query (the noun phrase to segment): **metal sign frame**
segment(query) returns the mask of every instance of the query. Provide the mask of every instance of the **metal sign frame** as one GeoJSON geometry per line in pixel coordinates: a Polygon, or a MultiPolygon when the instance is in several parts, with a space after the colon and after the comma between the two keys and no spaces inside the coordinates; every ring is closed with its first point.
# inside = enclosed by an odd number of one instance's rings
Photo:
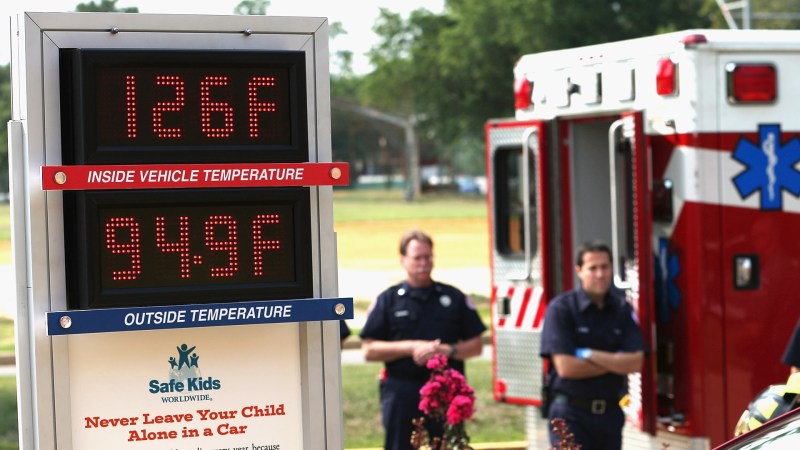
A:
{"type": "MultiPolygon", "coordinates": [[[[262,49],[300,51],[305,52],[309,161],[317,164],[331,162],[329,69],[328,64],[328,24],[326,18],[245,16],[163,15],[108,13],[25,13],[12,18],[12,119],[9,125],[12,215],[12,242],[17,296],[16,338],[20,449],[72,449],[70,379],[69,336],[48,336],[46,316],[67,309],[64,257],[63,192],[42,190],[41,167],[62,165],[59,71],[59,50],[63,48],[152,49],[203,49],[207,50],[262,49]]],[[[339,326],[334,319],[320,320],[319,314],[310,314],[311,321],[298,321],[301,376],[302,394],[302,435],[304,448],[343,449],[339,326]]],[[[331,185],[311,187],[311,233],[313,294],[315,298],[332,298],[338,296],[331,185]]],[[[352,318],[352,299],[341,318],[352,318]]]]}

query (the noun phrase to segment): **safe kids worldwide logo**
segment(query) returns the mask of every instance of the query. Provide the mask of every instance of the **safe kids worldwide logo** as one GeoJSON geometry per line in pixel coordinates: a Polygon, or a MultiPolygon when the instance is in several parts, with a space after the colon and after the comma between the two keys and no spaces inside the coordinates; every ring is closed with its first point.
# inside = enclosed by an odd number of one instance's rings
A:
{"type": "Polygon", "coordinates": [[[199,365],[200,356],[196,350],[196,346],[191,346],[183,343],[176,346],[176,353],[168,358],[166,362],[169,366],[167,378],[162,380],[156,379],[150,380],[148,384],[148,392],[155,395],[162,395],[162,401],[166,403],[180,402],[209,401],[213,400],[210,394],[222,388],[221,381],[211,376],[204,376],[199,365]]]}

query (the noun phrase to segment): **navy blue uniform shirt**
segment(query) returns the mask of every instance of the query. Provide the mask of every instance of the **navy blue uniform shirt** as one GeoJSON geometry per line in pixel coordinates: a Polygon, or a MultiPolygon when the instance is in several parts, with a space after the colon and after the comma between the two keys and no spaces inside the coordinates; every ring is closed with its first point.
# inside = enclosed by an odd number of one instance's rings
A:
{"type": "Polygon", "coordinates": [[[350,329],[344,320],[340,320],[340,340],[343,341],[351,335],[351,331],[350,329]]]}
{"type": "MultiPolygon", "coordinates": [[[[626,352],[647,351],[639,325],[633,309],[623,297],[621,292],[612,289],[606,296],[602,310],[596,306],[579,285],[576,289],[561,294],[552,300],[547,307],[541,338],[540,356],[550,358],[555,354],[565,354],[574,355],[577,348],[589,348],[612,352],[626,352]]],[[[566,379],[559,377],[551,362],[550,379],[549,385],[553,391],[577,398],[588,399],[602,398],[616,401],[627,392],[627,376],[609,373],[596,377],[581,379],[566,379]]]]}
{"type": "Polygon", "coordinates": [[[781,361],[790,366],[800,367],[800,321],[798,321],[795,329],[788,343],[781,361]]]}
{"type": "MultiPolygon", "coordinates": [[[[452,344],[481,335],[486,329],[474,307],[464,294],[453,286],[436,282],[425,288],[412,288],[404,282],[386,289],[376,299],[360,334],[361,338],[388,341],[411,340],[429,340],[440,339],[442,343],[452,344]]],[[[387,375],[395,378],[418,381],[424,383],[429,379],[430,371],[423,366],[416,365],[410,356],[385,363],[387,375]]],[[[464,364],[462,360],[449,361],[449,366],[464,374],[464,364]]]]}

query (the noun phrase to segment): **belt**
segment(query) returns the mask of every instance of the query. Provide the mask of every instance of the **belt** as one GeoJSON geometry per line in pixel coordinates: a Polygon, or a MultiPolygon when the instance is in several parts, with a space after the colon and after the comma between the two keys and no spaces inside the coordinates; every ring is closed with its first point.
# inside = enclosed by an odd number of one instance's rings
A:
{"type": "Polygon", "coordinates": [[[555,404],[563,404],[572,406],[594,414],[603,414],[618,403],[612,400],[602,399],[585,399],[573,397],[570,397],[564,394],[556,393],[552,402],[555,404]]]}

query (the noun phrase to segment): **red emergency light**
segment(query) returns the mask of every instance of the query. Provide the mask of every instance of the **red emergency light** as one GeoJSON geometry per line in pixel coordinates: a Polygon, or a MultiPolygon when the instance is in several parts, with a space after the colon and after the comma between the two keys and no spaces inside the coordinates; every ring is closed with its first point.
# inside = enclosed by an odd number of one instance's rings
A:
{"type": "Polygon", "coordinates": [[[688,48],[694,47],[700,44],[704,44],[708,42],[707,37],[702,34],[693,34],[685,36],[681,39],[681,43],[688,48]]]}
{"type": "Polygon", "coordinates": [[[515,102],[515,109],[524,109],[532,106],[532,93],[533,83],[525,77],[516,79],[514,84],[515,102]]]}
{"type": "Polygon", "coordinates": [[[727,88],[728,100],[732,103],[769,103],[774,101],[777,97],[777,72],[775,66],[771,64],[744,64],[730,63],[726,66],[727,80],[727,88]]]}
{"type": "Polygon", "coordinates": [[[677,88],[678,68],[676,63],[670,58],[664,58],[658,61],[658,68],[656,76],[656,86],[657,94],[663,96],[671,96],[677,94],[677,88]]]}

